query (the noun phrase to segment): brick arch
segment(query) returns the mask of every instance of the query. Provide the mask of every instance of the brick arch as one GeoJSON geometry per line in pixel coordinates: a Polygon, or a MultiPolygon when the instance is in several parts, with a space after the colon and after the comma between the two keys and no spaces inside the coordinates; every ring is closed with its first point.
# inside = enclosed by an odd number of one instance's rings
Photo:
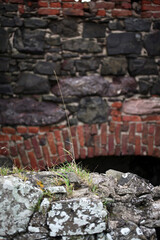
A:
{"type": "Polygon", "coordinates": [[[112,155],[116,156],[125,155],[136,155],[160,157],[160,115],[150,115],[146,116],[130,115],[124,114],[122,110],[122,102],[115,102],[112,104],[111,117],[108,122],[99,124],[82,124],[74,126],[71,126],[70,130],[66,125],[53,125],[41,127],[37,126],[22,126],[10,127],[6,126],[2,127],[0,137],[0,154],[10,157],[13,159],[15,165],[19,167],[23,167],[28,169],[41,170],[66,161],[72,161],[72,159],[65,150],[72,152],[72,142],[75,154],[75,159],[93,158],[95,156],[105,156],[112,155]],[[71,129],[72,141],[70,138],[70,131],[71,129]]]}

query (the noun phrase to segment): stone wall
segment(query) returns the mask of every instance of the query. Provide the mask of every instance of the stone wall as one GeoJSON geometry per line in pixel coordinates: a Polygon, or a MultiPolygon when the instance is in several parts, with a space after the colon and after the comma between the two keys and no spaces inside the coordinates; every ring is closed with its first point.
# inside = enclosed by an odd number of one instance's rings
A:
{"type": "Polygon", "coordinates": [[[29,168],[42,169],[70,158],[63,149],[71,150],[74,146],[75,159],[81,158],[105,155],[126,155],[130,154],[160,156],[160,120],[159,91],[160,81],[159,75],[160,63],[160,4],[158,0],[126,1],[119,0],[82,2],[65,0],[61,1],[50,1],[0,0],[0,7],[0,107],[0,122],[1,126],[0,143],[0,154],[11,157],[16,165],[29,168]],[[68,115],[72,133],[72,140],[67,126],[66,115],[68,115]],[[64,98],[67,110],[65,112],[61,92],[64,98]],[[56,82],[59,78],[59,86],[56,82]]]}

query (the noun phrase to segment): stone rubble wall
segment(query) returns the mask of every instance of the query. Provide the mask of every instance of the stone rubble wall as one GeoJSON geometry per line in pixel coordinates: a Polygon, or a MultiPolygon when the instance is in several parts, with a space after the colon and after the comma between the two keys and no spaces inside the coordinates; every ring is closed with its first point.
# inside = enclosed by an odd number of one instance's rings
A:
{"type": "Polygon", "coordinates": [[[69,150],[74,146],[75,158],[81,158],[106,155],[123,155],[130,154],[155,156],[159,157],[160,153],[159,126],[159,117],[160,107],[158,102],[160,93],[160,80],[159,76],[160,64],[160,4],[158,0],[126,1],[120,0],[80,2],[66,0],[58,1],[41,0],[37,1],[9,0],[0,0],[0,136],[0,155],[11,157],[16,165],[29,168],[40,169],[71,159],[62,148],[69,150]],[[66,105],[72,132],[73,145],[67,142],[71,142],[70,134],[67,128],[66,115],[58,85],[56,75],[59,80],[59,85],[66,105]]]}

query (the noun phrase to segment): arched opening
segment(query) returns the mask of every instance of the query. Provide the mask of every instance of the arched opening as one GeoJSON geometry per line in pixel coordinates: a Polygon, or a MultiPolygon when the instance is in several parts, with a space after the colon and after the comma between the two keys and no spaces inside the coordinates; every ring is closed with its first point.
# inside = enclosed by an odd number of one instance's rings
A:
{"type": "Polygon", "coordinates": [[[160,169],[160,159],[158,158],[147,156],[136,156],[132,155],[134,156],[106,156],[102,157],[88,158],[84,159],[84,160],[80,159],[76,161],[77,163],[81,164],[81,166],[88,169],[89,171],[93,172],[105,173],[108,169],[112,169],[123,172],[129,172],[134,173],[138,175],[147,180],[155,186],[160,184],[160,173],[159,175],[160,169]]]}

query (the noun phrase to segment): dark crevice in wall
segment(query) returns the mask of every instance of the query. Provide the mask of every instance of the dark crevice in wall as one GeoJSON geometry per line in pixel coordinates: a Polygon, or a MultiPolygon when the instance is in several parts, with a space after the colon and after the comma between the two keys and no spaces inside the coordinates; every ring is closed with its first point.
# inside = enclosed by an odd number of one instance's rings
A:
{"type": "Polygon", "coordinates": [[[134,173],[144,178],[154,185],[154,186],[159,185],[160,185],[160,173],[159,175],[160,169],[160,159],[148,156],[119,156],[121,157],[113,156],[104,156],[106,157],[102,157],[88,158],[84,160],[80,159],[75,162],[82,164],[82,168],[83,167],[88,169],[89,171],[93,172],[105,173],[107,170],[112,169],[123,172],[129,172],[134,173]]]}

